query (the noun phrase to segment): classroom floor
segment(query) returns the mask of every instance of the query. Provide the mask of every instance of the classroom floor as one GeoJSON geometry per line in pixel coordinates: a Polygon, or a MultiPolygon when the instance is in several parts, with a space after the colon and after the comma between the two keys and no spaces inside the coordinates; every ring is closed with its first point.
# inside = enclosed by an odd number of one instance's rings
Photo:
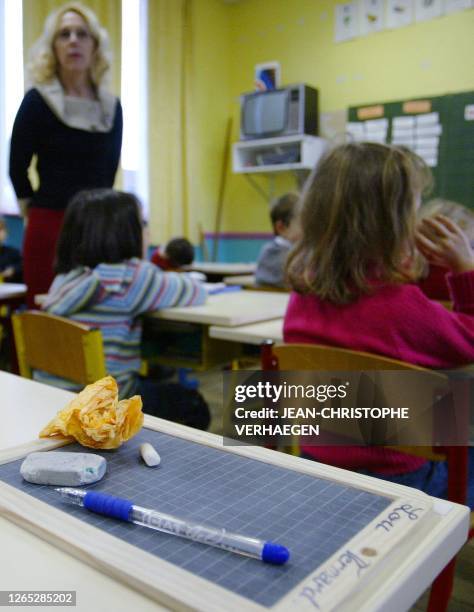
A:
{"type": "MultiPolygon", "coordinates": [[[[474,612],[474,540],[472,540],[462,548],[457,557],[455,580],[453,594],[451,598],[448,610],[450,612],[474,612]]],[[[218,435],[222,435],[222,419],[223,379],[221,371],[217,368],[206,372],[192,375],[200,380],[199,388],[208,403],[212,418],[209,431],[218,435]]],[[[429,590],[411,607],[410,612],[425,612],[428,601],[429,590]]]]}
{"type": "MultiPolygon", "coordinates": [[[[472,612],[474,608],[474,539],[465,545],[457,555],[456,572],[453,593],[450,600],[448,608],[448,612],[472,612]]],[[[423,595],[410,610],[410,612],[425,612],[428,601],[429,595],[429,589],[423,595]]]]}

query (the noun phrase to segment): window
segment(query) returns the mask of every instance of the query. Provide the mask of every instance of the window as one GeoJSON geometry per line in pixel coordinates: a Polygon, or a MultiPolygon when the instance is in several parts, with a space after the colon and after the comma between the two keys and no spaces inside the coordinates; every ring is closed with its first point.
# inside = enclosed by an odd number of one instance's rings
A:
{"type": "Polygon", "coordinates": [[[124,133],[121,160],[123,171],[123,181],[124,189],[135,193],[143,203],[145,218],[148,218],[149,203],[148,186],[147,110],[147,0],[122,0],[122,37],[121,70],[121,98],[124,115],[124,133]]]}
{"type": "Polygon", "coordinates": [[[7,213],[18,213],[18,208],[14,191],[8,176],[8,166],[9,146],[13,122],[24,92],[23,59],[22,2],[15,0],[0,0],[0,212],[7,213]]]}

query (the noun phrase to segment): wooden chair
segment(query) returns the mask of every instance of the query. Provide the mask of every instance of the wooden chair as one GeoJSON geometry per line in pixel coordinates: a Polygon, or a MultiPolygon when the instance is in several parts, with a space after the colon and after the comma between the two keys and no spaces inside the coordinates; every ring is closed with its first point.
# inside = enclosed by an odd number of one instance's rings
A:
{"type": "MultiPolygon", "coordinates": [[[[1,356],[0,354],[1,367],[18,375],[19,370],[13,334],[11,314],[17,309],[24,305],[25,301],[26,290],[19,290],[12,293],[9,292],[0,296],[0,344],[1,356]]],[[[4,282],[0,277],[0,283],[4,282]]],[[[7,287],[10,285],[3,285],[7,287]]]]}
{"type": "MultiPolygon", "coordinates": [[[[369,353],[328,346],[304,344],[289,344],[275,345],[271,340],[262,345],[261,357],[262,369],[296,371],[301,370],[342,371],[401,370],[421,371],[428,372],[435,377],[444,378],[439,373],[404,362],[369,353]]],[[[424,457],[431,460],[448,460],[448,500],[462,504],[466,503],[468,452],[468,447],[420,447],[393,447],[395,450],[424,457]]],[[[439,612],[446,609],[451,595],[454,580],[455,558],[453,558],[435,580],[432,585],[428,607],[428,612],[439,612]]],[[[471,527],[469,538],[473,537],[473,515],[471,512],[471,527]]]]}
{"type": "Polygon", "coordinates": [[[20,373],[22,377],[33,378],[33,370],[38,369],[69,380],[84,386],[106,376],[106,368],[101,331],[68,319],[39,311],[27,311],[12,315],[14,334],[20,373]]]}

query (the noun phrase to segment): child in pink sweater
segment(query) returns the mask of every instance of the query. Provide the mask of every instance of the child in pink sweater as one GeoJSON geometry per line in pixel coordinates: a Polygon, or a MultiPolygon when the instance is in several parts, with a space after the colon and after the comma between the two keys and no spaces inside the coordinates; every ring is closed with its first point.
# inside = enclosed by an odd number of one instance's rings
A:
{"type": "MultiPolygon", "coordinates": [[[[423,190],[430,182],[429,171],[420,158],[406,150],[373,143],[344,144],[332,150],[318,166],[308,181],[303,192],[301,223],[304,235],[288,259],[288,276],[293,290],[285,317],[284,342],[331,345],[379,354],[429,368],[457,367],[474,362],[474,253],[467,237],[457,225],[442,215],[424,219],[416,230],[416,214],[423,190]],[[415,260],[417,248],[430,262],[450,269],[447,280],[454,305],[452,312],[426,297],[414,283],[417,279],[415,260]]],[[[303,454],[318,461],[384,478],[421,489],[435,496],[445,496],[447,475],[445,462],[430,462],[382,447],[308,447],[302,447],[303,454]]],[[[469,505],[474,506],[474,453],[471,447],[469,505]]]]}

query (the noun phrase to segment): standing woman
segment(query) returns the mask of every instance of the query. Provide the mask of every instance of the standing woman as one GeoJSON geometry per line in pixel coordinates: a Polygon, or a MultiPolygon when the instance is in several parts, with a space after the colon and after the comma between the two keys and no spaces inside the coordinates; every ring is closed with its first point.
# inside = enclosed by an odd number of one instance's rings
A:
{"type": "Polygon", "coordinates": [[[94,13],[89,8],[72,1],[50,14],[46,20],[43,33],[31,50],[29,69],[33,86],[26,94],[20,106],[13,127],[10,156],[10,176],[22,211],[27,220],[23,249],[24,263],[24,279],[27,286],[28,307],[34,307],[34,295],[47,292],[53,278],[53,265],[56,243],[67,203],[76,192],[88,188],[112,187],[119,162],[122,138],[122,110],[119,100],[103,87],[110,67],[107,33],[100,25],[94,13]],[[28,177],[28,170],[33,154],[37,156],[38,187],[35,191],[28,177]]]}

